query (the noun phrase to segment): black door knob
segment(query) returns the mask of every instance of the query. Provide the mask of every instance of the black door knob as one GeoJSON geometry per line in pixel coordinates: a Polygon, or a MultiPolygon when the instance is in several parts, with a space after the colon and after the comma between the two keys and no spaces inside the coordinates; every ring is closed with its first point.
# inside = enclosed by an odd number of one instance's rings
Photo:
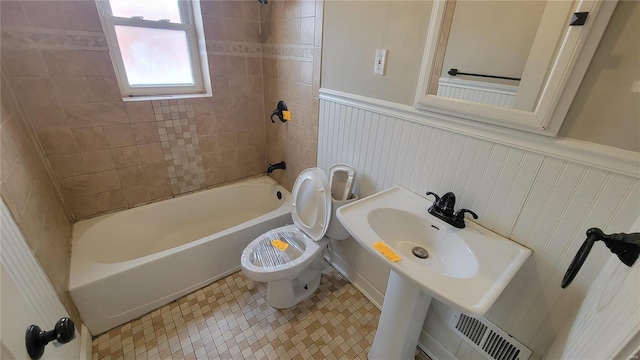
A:
{"type": "Polygon", "coordinates": [[[66,317],[64,317],[57,321],[53,330],[47,331],[42,331],[40,327],[36,325],[30,325],[27,330],[25,338],[27,351],[31,359],[36,360],[41,358],[44,352],[45,346],[51,341],[56,340],[62,344],[68,343],[70,341],[75,337],[75,326],[72,320],[66,317]]]}

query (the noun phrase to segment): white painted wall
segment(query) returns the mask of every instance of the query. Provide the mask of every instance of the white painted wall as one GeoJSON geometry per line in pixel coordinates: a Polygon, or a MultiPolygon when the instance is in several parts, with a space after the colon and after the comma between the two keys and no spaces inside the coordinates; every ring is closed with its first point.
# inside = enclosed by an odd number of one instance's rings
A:
{"type": "MultiPolygon", "coordinates": [[[[456,68],[462,72],[486,74],[516,77],[521,77],[524,69],[546,5],[546,1],[457,1],[450,30],[441,76],[447,77],[447,71],[451,68],[456,68]]],[[[499,83],[516,84],[512,81],[506,82],[493,79],[472,77],[473,80],[499,83]]]]}
{"type": "MultiPolygon", "coordinates": [[[[564,324],[572,322],[589,286],[607,261],[609,252],[604,246],[595,246],[580,273],[568,289],[560,289],[560,282],[571,260],[584,240],[584,232],[591,227],[599,227],[606,232],[619,232],[628,230],[640,213],[637,153],[628,152],[575,141],[519,136],[517,132],[461,125],[451,120],[428,119],[411,107],[342,93],[324,91],[321,95],[319,132],[318,166],[326,171],[335,163],[348,163],[358,170],[357,192],[363,197],[399,184],[417,193],[454,191],[457,197],[457,206],[474,210],[480,217],[478,223],[533,250],[533,254],[485,316],[533,350],[533,359],[539,358],[545,353],[564,324]],[[623,164],[631,158],[630,166],[617,166],[623,164]]],[[[335,244],[335,250],[359,276],[380,292],[384,292],[389,270],[385,263],[372,257],[354,241],[347,240],[335,244]]],[[[424,327],[425,331],[452,355],[465,356],[474,355],[445,326],[447,307],[434,301],[424,327]]]]}

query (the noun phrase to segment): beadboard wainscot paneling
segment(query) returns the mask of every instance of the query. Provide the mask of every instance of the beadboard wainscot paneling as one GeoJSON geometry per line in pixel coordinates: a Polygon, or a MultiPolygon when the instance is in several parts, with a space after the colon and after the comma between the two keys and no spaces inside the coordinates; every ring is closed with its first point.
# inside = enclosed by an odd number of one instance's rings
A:
{"type": "Polygon", "coordinates": [[[440,96],[502,107],[512,108],[518,90],[518,86],[508,85],[486,82],[452,78],[450,77],[440,77],[438,84],[437,95],[440,96]]]}
{"type": "MultiPolygon", "coordinates": [[[[408,106],[322,89],[320,107],[318,166],[327,171],[334,163],[348,163],[358,171],[356,192],[362,197],[399,185],[424,196],[426,190],[441,194],[452,190],[457,196],[457,206],[474,210],[479,216],[477,223],[533,250],[533,255],[525,264],[485,316],[534,351],[531,359],[539,359],[550,346],[562,325],[573,320],[589,286],[603,267],[610,253],[601,243],[595,246],[580,273],[568,289],[560,289],[560,282],[573,257],[585,239],[585,231],[591,227],[599,227],[606,232],[624,232],[640,216],[640,156],[636,153],[568,139],[553,139],[485,125],[470,124],[459,119],[427,115],[408,106]]],[[[379,303],[386,286],[388,266],[361,249],[354,240],[333,243],[332,254],[358,287],[379,303]]],[[[467,357],[473,353],[447,328],[448,306],[433,302],[420,341],[434,357],[455,356],[467,357]]]]}
{"type": "MultiPolygon", "coordinates": [[[[3,345],[9,349],[15,358],[27,358],[24,337],[28,324],[24,321],[31,321],[46,331],[53,329],[58,318],[70,316],[59,299],[54,288],[49,279],[31,251],[4,201],[0,199],[0,225],[2,282],[3,298],[2,323],[3,345]]],[[[46,352],[43,358],[76,359],[84,360],[91,358],[91,337],[84,325],[76,324],[75,339],[61,347],[57,348],[50,344],[45,348],[46,352]]]]}

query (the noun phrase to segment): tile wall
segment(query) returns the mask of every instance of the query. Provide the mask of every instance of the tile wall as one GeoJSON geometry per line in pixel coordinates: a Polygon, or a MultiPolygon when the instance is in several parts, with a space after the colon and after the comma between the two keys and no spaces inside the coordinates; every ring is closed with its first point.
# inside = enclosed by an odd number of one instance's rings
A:
{"type": "Polygon", "coordinates": [[[287,171],[276,170],[271,176],[290,190],[299,172],[306,168],[316,166],[318,123],[318,114],[320,74],[320,59],[322,40],[322,22],[323,0],[311,1],[270,1],[268,5],[261,7],[261,33],[263,45],[264,94],[266,130],[268,151],[267,158],[269,163],[276,163],[284,160],[287,165],[287,171]],[[284,100],[292,114],[292,120],[286,123],[277,122],[273,125],[268,118],[280,99],[284,100]]]}
{"type": "Polygon", "coordinates": [[[213,98],[183,100],[123,102],[121,97],[94,1],[4,1],[0,1],[2,92],[2,195],[70,313],[76,317],[77,312],[65,289],[68,281],[71,224],[75,221],[122,209],[128,208],[263,173],[268,162],[287,161],[288,169],[272,174],[276,180],[290,189],[300,170],[316,165],[322,18],[323,1],[271,1],[266,6],[254,1],[201,1],[213,98]],[[290,123],[271,124],[268,117],[279,99],[286,100],[294,116],[290,123]]]}
{"type": "Polygon", "coordinates": [[[70,316],[77,324],[81,323],[77,310],[67,291],[70,257],[69,242],[72,224],[71,218],[56,188],[44,160],[44,156],[35,142],[35,138],[24,120],[11,91],[6,85],[6,77],[2,75],[0,130],[0,192],[14,219],[19,226],[30,249],[43,268],[70,316]]]}
{"type": "Polygon", "coordinates": [[[255,1],[201,1],[213,97],[189,100],[123,102],[121,98],[94,0],[76,1],[2,1],[2,68],[45,153],[65,201],[76,220],[163,199],[261,173],[266,167],[266,138],[263,117],[263,78],[260,41],[259,3],[255,1]]]}

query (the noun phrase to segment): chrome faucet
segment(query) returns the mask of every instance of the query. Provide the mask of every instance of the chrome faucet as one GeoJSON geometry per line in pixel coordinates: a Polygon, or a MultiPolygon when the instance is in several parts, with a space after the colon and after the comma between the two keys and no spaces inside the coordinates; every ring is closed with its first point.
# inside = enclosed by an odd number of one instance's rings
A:
{"type": "Polygon", "coordinates": [[[464,215],[466,213],[470,213],[474,219],[478,219],[478,217],[473,211],[466,209],[460,209],[454,213],[455,203],[455,194],[452,192],[448,192],[441,197],[432,192],[427,192],[426,195],[432,195],[435,197],[435,201],[431,207],[429,207],[428,212],[432,215],[452,225],[457,228],[465,228],[464,215]]]}

